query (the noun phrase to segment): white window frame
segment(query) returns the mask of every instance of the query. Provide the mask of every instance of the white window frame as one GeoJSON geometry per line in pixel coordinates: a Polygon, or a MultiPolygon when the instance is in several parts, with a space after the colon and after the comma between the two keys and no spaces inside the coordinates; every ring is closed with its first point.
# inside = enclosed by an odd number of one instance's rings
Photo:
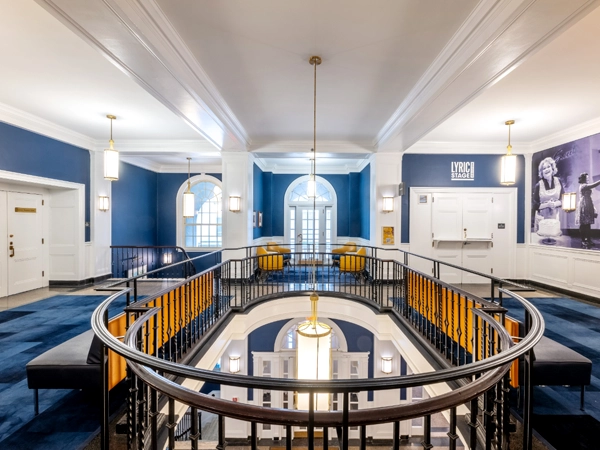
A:
{"type": "MultiPolygon", "coordinates": [[[[183,208],[182,204],[183,200],[183,194],[186,190],[188,181],[186,180],[180,187],[177,193],[176,200],[176,239],[177,245],[189,252],[209,252],[219,250],[223,247],[185,247],[185,235],[184,231],[185,223],[183,216],[183,208]]],[[[190,182],[192,186],[198,183],[205,181],[210,182],[220,187],[223,193],[222,181],[217,178],[203,173],[202,174],[191,177],[190,182]]],[[[222,195],[221,215],[223,220],[223,204],[224,200],[222,195]]],[[[223,236],[223,222],[221,224],[221,236],[223,236]]]]}
{"type": "MultiPolygon", "coordinates": [[[[284,197],[284,243],[295,243],[295,237],[289,236],[290,206],[313,206],[313,200],[302,202],[298,201],[290,202],[289,198],[296,186],[310,179],[310,175],[306,175],[297,178],[289,184],[284,197]]],[[[315,204],[319,207],[331,207],[331,231],[332,235],[331,244],[337,244],[337,194],[333,186],[324,178],[317,175],[315,178],[316,181],[324,185],[328,189],[331,194],[332,200],[328,202],[318,202],[315,204]]]]}

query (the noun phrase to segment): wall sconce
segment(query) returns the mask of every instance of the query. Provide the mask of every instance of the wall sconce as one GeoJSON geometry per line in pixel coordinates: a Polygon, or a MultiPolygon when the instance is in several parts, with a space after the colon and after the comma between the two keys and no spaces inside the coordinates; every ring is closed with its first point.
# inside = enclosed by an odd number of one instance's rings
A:
{"type": "Polygon", "coordinates": [[[229,210],[232,212],[236,213],[240,212],[241,206],[241,198],[238,196],[230,196],[229,199],[229,210]]]}
{"type": "Polygon", "coordinates": [[[394,197],[385,197],[384,195],[383,200],[383,205],[382,209],[384,213],[394,212],[394,197]]]}
{"type": "Polygon", "coordinates": [[[105,212],[109,210],[109,198],[108,196],[104,196],[100,195],[98,199],[98,209],[105,212]]]}
{"type": "Polygon", "coordinates": [[[388,374],[392,373],[392,361],[393,363],[392,357],[382,357],[381,360],[381,371],[386,374],[388,374]]]}
{"type": "Polygon", "coordinates": [[[172,264],[173,259],[173,255],[170,251],[169,253],[165,253],[163,256],[163,263],[169,265],[167,264],[172,264]]]}
{"type": "Polygon", "coordinates": [[[229,369],[230,373],[236,373],[240,372],[240,357],[238,356],[229,356],[229,369]]]}
{"type": "Polygon", "coordinates": [[[501,157],[501,184],[506,185],[512,185],[516,183],[516,161],[517,163],[516,155],[512,155],[512,147],[510,143],[510,126],[516,122],[513,120],[509,120],[504,123],[509,127],[508,137],[507,154],[501,157]]]}
{"type": "Polygon", "coordinates": [[[574,191],[570,193],[563,193],[562,198],[562,209],[566,212],[572,212],[576,210],[576,201],[577,195],[574,191]]]}

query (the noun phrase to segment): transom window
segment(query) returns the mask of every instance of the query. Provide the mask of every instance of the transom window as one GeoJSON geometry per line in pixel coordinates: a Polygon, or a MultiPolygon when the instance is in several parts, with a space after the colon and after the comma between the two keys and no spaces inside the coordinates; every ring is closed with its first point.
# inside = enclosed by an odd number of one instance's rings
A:
{"type": "Polygon", "coordinates": [[[182,188],[178,197],[178,223],[181,223],[182,230],[182,234],[180,242],[186,248],[213,248],[222,246],[222,190],[219,181],[212,177],[200,176],[192,178],[191,190],[194,194],[195,206],[195,213],[194,217],[186,218],[182,218],[180,207],[182,200],[182,194],[185,187],[187,187],[187,181],[182,188]]]}
{"type": "MultiPolygon", "coordinates": [[[[300,202],[313,201],[313,199],[308,196],[308,179],[296,185],[292,191],[289,196],[289,202],[300,202]]],[[[316,193],[315,202],[332,202],[332,197],[329,188],[317,180],[316,183],[316,193]]]]}

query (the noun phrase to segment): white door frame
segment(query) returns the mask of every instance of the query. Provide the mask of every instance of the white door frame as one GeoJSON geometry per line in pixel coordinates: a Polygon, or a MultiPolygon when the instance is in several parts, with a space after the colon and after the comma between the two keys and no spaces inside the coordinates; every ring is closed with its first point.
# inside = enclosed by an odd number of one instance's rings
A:
{"type": "MultiPolygon", "coordinates": [[[[0,190],[38,194],[43,194],[45,201],[44,207],[43,233],[46,243],[43,247],[43,263],[45,274],[44,286],[48,286],[50,279],[65,281],[79,281],[85,279],[85,185],[83,184],[0,170],[0,190]],[[78,223],[71,223],[69,231],[65,229],[64,218],[65,207],[70,211],[70,216],[78,223]],[[63,236],[68,238],[68,242],[60,240],[57,236],[63,236]],[[59,208],[54,211],[54,205],[59,208]]],[[[8,246],[0,246],[0,259],[8,254],[8,246]]]]}
{"type": "MultiPolygon", "coordinates": [[[[494,229],[494,242],[502,236],[502,245],[495,244],[492,250],[495,259],[506,258],[508,267],[506,273],[492,274],[507,278],[516,277],[517,221],[517,188],[496,188],[492,187],[468,188],[428,187],[411,187],[409,200],[410,220],[409,235],[410,251],[428,257],[432,257],[431,234],[431,198],[434,193],[489,193],[495,196],[506,196],[508,203],[507,212],[494,211],[499,217],[506,226],[504,230],[494,229]],[[426,196],[428,203],[419,203],[420,196],[426,196]],[[416,222],[419,217],[420,219],[418,226],[416,222]]],[[[431,263],[411,256],[410,261],[412,267],[425,273],[431,273],[431,263]]]]}

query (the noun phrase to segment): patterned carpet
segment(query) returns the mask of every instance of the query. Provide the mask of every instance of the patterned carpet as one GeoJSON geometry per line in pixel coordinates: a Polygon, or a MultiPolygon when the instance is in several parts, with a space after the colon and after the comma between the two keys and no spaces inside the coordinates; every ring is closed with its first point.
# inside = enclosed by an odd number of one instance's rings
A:
{"type": "MultiPolygon", "coordinates": [[[[592,374],[591,385],[586,387],[585,400],[585,411],[580,411],[579,407],[580,387],[547,386],[534,388],[534,426],[539,433],[558,450],[566,449],[570,450],[596,448],[600,447],[589,447],[589,442],[597,442],[600,425],[600,307],[568,298],[531,298],[527,299],[542,313],[547,326],[544,335],[580,353],[592,361],[592,374]],[[557,433],[557,423],[563,421],[562,429],[572,428],[567,440],[565,433],[557,433]],[[554,415],[557,420],[550,420],[554,415]]],[[[504,304],[509,310],[511,316],[523,321],[523,311],[515,300],[505,299],[504,304]]]]}
{"type": "Polygon", "coordinates": [[[40,390],[40,415],[34,418],[33,391],[28,389],[27,384],[25,366],[29,361],[51,348],[91,328],[90,322],[92,311],[107,297],[102,295],[95,296],[58,295],[53,297],[6,311],[0,312],[0,406],[0,448],[73,449],[78,448],[91,437],[91,432],[98,428],[99,411],[94,406],[96,402],[81,392],[66,390],[40,390]]]}

